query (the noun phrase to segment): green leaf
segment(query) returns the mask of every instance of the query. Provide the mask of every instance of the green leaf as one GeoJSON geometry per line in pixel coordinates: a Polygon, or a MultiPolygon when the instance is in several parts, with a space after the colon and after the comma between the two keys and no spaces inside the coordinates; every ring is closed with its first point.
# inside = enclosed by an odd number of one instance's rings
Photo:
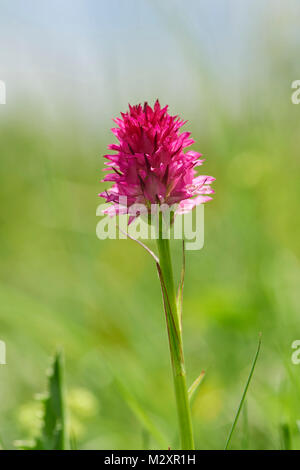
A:
{"type": "Polygon", "coordinates": [[[40,436],[34,441],[19,441],[14,444],[19,448],[25,450],[66,450],[70,448],[70,441],[68,436],[66,420],[66,405],[65,396],[64,373],[64,364],[62,352],[57,352],[54,358],[51,370],[48,375],[48,391],[45,397],[42,399],[44,411],[43,420],[40,436]]]}
{"type": "Polygon", "coordinates": [[[196,397],[195,396],[195,394],[203,380],[205,376],[205,372],[203,369],[200,374],[195,380],[189,388],[188,391],[188,396],[191,403],[192,398],[196,397]]]}
{"type": "Polygon", "coordinates": [[[234,420],[227,439],[224,450],[227,450],[230,442],[240,414],[243,404],[245,400],[248,389],[254,372],[261,346],[261,333],[259,336],[258,346],[253,362],[244,391],[234,420]]]}

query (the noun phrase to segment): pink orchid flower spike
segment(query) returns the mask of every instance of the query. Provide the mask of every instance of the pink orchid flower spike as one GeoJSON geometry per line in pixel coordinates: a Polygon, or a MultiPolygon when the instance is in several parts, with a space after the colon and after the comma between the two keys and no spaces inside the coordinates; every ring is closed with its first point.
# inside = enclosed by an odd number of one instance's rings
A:
{"type": "Polygon", "coordinates": [[[119,126],[112,129],[113,134],[117,137],[119,143],[109,145],[109,149],[117,153],[105,155],[107,161],[105,171],[110,171],[102,181],[112,181],[114,186],[98,195],[113,203],[111,207],[104,212],[112,216],[121,213],[130,213],[130,207],[137,204],[145,208],[144,212],[149,211],[152,204],[166,204],[170,206],[177,205],[176,213],[183,214],[189,212],[197,205],[213,199],[208,195],[214,192],[210,185],[216,179],[210,176],[197,175],[195,168],[203,164],[202,155],[192,150],[184,151],[195,142],[190,136],[190,132],[180,132],[182,127],[186,123],[177,116],[171,116],[168,112],[168,106],[161,108],[158,99],[152,109],[146,101],[143,107],[141,104],[129,107],[129,111],[121,113],[121,117],[113,120],[119,126]],[[119,200],[125,200],[126,204],[122,204],[119,200]]]}

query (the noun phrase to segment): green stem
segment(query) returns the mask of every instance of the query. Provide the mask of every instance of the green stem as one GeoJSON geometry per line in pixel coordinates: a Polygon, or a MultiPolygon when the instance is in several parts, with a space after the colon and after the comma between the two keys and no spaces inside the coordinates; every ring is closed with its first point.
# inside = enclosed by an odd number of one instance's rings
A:
{"type": "Polygon", "coordinates": [[[161,231],[157,241],[163,286],[162,287],[166,314],[166,318],[169,340],[170,351],[172,366],[174,385],[178,416],[181,445],[181,450],[194,450],[194,444],[190,406],[188,396],[184,363],[183,344],[182,340],[180,319],[176,299],[176,294],[174,285],[173,274],[170,252],[169,239],[163,239],[161,231]]]}

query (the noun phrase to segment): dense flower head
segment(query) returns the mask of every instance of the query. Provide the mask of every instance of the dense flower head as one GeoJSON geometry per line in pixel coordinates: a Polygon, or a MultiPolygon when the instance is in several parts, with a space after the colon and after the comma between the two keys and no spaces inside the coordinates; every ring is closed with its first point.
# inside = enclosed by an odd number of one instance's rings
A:
{"type": "Polygon", "coordinates": [[[214,192],[209,184],[215,180],[212,176],[197,175],[195,168],[203,164],[202,155],[192,150],[184,151],[195,142],[190,136],[190,132],[180,132],[182,126],[186,123],[177,116],[171,116],[168,112],[168,106],[161,108],[158,99],[152,109],[147,102],[143,105],[129,106],[129,111],[121,114],[121,118],[113,119],[117,126],[111,130],[119,142],[108,147],[117,153],[104,156],[108,161],[104,170],[109,172],[102,181],[109,181],[114,183],[112,187],[99,195],[114,204],[105,212],[111,215],[119,213],[130,213],[130,208],[138,204],[144,206],[146,211],[154,204],[173,206],[177,204],[177,213],[184,213],[193,209],[196,205],[206,202],[212,198],[207,195],[214,192]],[[126,200],[125,205],[120,204],[120,200],[126,200]]]}

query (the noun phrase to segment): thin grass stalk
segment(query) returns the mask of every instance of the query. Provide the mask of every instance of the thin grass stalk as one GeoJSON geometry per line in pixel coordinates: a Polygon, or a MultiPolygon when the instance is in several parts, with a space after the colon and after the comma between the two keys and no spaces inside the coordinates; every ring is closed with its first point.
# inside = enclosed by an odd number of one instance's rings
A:
{"type": "Polygon", "coordinates": [[[177,409],[181,447],[182,450],[194,450],[194,441],[192,425],[191,414],[186,381],[186,375],[184,363],[184,359],[183,346],[180,321],[181,322],[180,316],[177,308],[176,293],[174,285],[173,272],[170,251],[169,240],[163,238],[161,229],[157,243],[160,263],[157,265],[162,288],[163,297],[166,319],[173,376],[174,387],[177,409]]]}

